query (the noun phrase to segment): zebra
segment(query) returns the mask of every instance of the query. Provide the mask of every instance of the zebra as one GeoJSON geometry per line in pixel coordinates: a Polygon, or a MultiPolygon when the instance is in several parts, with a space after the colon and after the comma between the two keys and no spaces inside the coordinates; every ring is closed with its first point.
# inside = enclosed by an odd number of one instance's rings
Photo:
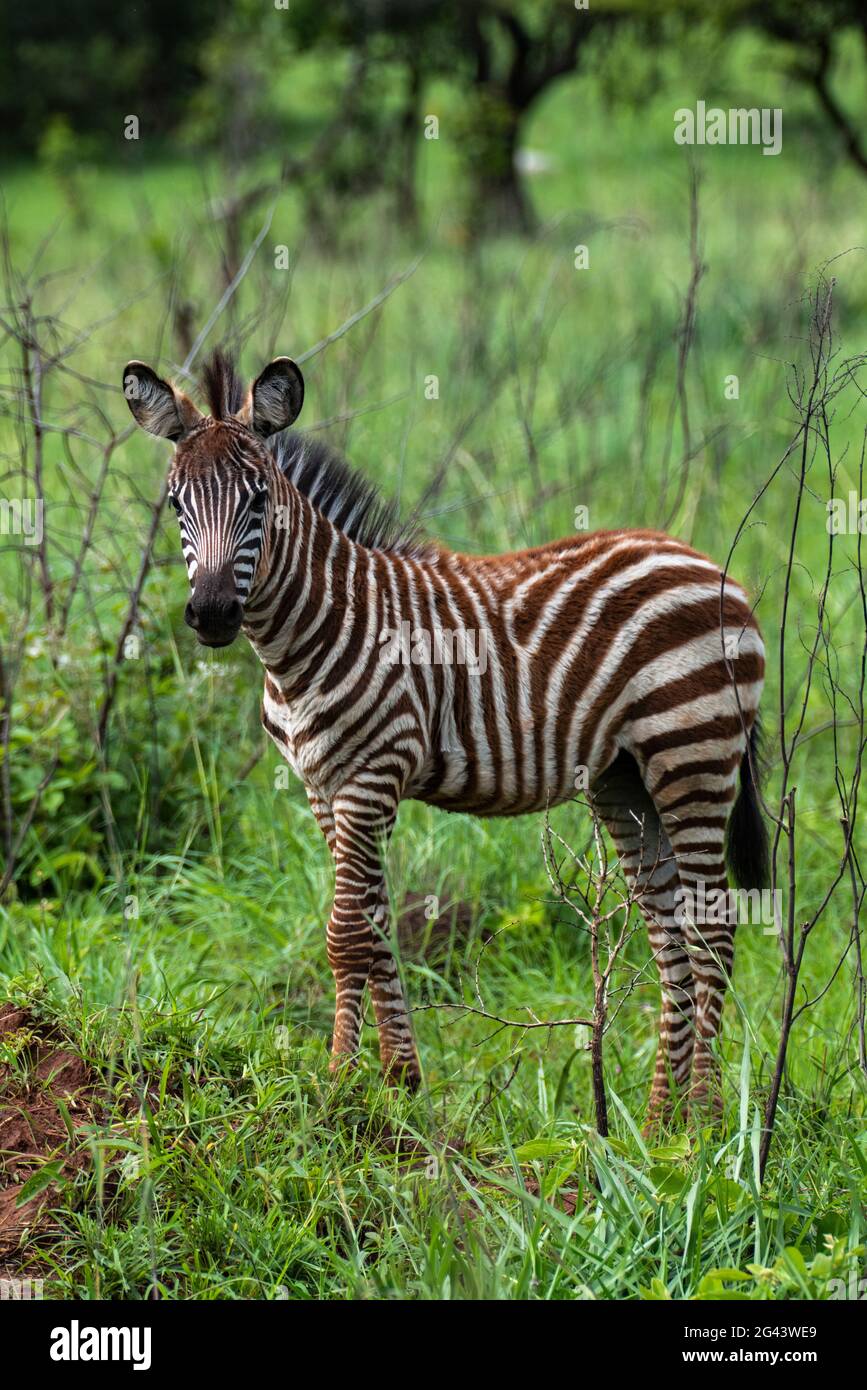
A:
{"type": "Polygon", "coordinates": [[[401,800],[412,798],[443,809],[486,817],[537,813],[574,797],[580,768],[591,805],[607,828],[647,927],[663,996],[649,1117],[665,1118],[677,1103],[720,1105],[716,1040],[733,963],[734,921],[702,922],[683,908],[684,894],[727,889],[726,860],[741,888],[762,887],[767,877],[767,841],[757,783],[757,719],[764,674],[764,646],[749,598],[714,562],[668,534],[640,529],[583,532],[520,552],[496,555],[459,554],[423,537],[415,520],[402,524],[394,506],[332,449],[291,429],[305,399],[302,374],[291,358],[276,357],[245,391],[233,361],[218,350],[205,365],[202,384],[209,414],[141,361],[124,368],[124,393],[137,424],[175,444],[166,490],[178,518],[191,591],[183,617],[203,646],[226,647],[243,631],[265,669],[261,724],[301,781],[334,862],[334,897],[325,939],[336,992],[330,1068],[348,1066],[359,1053],[365,988],[371,996],[385,1078],[418,1086],[421,1071],[390,933],[384,855],[401,800]],[[454,635],[476,637],[472,660],[432,659],[454,635]]]}

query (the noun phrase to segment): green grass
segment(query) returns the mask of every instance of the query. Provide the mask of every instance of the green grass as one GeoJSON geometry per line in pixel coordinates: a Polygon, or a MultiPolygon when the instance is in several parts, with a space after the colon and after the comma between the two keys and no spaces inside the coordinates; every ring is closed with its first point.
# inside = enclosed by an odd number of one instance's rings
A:
{"type": "MultiPolygon", "coordinates": [[[[800,1247],[808,1261],[828,1235],[853,1251],[864,1237],[859,1178],[867,1138],[839,1059],[840,1040],[829,1008],[803,1027],[770,1172],[760,1196],[754,1173],[765,1059],[774,1039],[769,939],[744,938],[733,1008],[725,1048],[728,1134],[676,1134],[646,1148],[636,1129],[651,1063],[656,992],[644,988],[608,1046],[614,1140],[604,1147],[593,1134],[586,1062],[571,1029],[518,1040],[471,1016],[417,1015],[429,1092],[413,1100],[384,1092],[375,1067],[372,1029],[366,1029],[364,1062],[357,1077],[335,1084],[325,1070],[330,1001],[321,927],[328,899],[324,864],[298,809],[287,825],[223,879],[214,866],[192,860],[149,866],[144,882],[164,885],[126,932],[94,902],[6,932],[3,960],[41,974],[48,986],[45,1002],[118,1098],[89,1134],[94,1163],[61,1196],[62,1239],[46,1242],[37,1257],[64,1296],[141,1298],[152,1284],[171,1297],[302,1297],[515,1298],[644,1296],[657,1279],[675,1299],[713,1291],[712,1270],[772,1266],[786,1246],[800,1247]],[[515,1048],[520,1041],[520,1065],[509,1085],[515,1048]]],[[[588,1005],[586,951],[573,933],[529,910],[500,834],[489,848],[474,834],[474,873],[466,835],[456,822],[439,851],[480,903],[479,923],[500,927],[503,913],[486,905],[495,893],[528,920],[484,953],[485,1006],[518,1014],[526,1002],[542,1017],[566,1017],[588,1005]]],[[[480,947],[462,942],[445,967],[407,966],[411,998],[453,1001],[470,996],[461,981],[480,947]]],[[[430,862],[435,818],[415,811],[403,831],[404,857],[430,862]]],[[[742,1285],[752,1296],[799,1295],[784,1269],[778,1282],[757,1274],[742,1285]]]]}
{"type": "MultiPolygon", "coordinates": [[[[171,1297],[612,1298],[712,1296],[723,1284],[753,1298],[827,1296],[827,1280],[863,1263],[867,1114],[857,1056],[851,955],[833,975],[851,931],[845,899],[834,899],[807,947],[803,997],[821,996],[797,1022],[769,1169],[759,1190],[755,1146],[776,1043],[781,990],[779,945],[759,928],[742,928],[722,1048],[726,1114],[722,1132],[676,1130],[650,1147],[639,1137],[653,1062],[659,995],[642,938],[629,951],[642,974],[606,1042],[613,1139],[594,1137],[588,1057],[571,1027],[519,1034],[456,1008],[415,1014],[427,1087],[414,1099],[382,1089],[370,1026],[358,1074],[334,1083],[326,1070],[332,999],[324,936],[331,882],[325,847],[298,786],[278,787],[271,749],[243,781],[238,776],[259,740],[260,669],[247,649],[204,660],[181,623],[185,584],[172,517],[166,518],[140,618],[143,658],[124,664],[108,759],[119,856],[109,853],[91,735],[104,655],[111,649],[166,452],[140,435],[124,445],[97,520],[97,548],[56,669],[36,605],[15,709],[16,809],[24,807],[53,749],[63,768],[27,838],[16,897],[0,906],[0,998],[24,1001],[85,1056],[109,1094],[84,1138],[93,1158],[51,1194],[57,1223],[25,1250],[60,1296],[144,1298],[154,1286],[171,1297]]],[[[505,236],[471,252],[461,220],[460,153],[448,131],[460,97],[445,86],[430,96],[443,132],[419,156],[428,245],[421,266],[381,310],[309,363],[306,423],[342,417],[328,435],[409,507],[444,456],[453,460],[428,528],[450,545],[477,550],[510,550],[570,531],[575,506],[589,506],[591,527],[662,524],[723,560],[740,517],[792,435],[785,364],[805,357],[802,295],[819,264],[859,244],[867,184],[827,155],[818,120],[777,74],[764,97],[793,115],[778,160],[746,148],[704,157],[699,335],[688,374],[693,442],[704,439],[677,504],[682,435],[676,428],[667,480],[662,463],[675,378],[675,332],[689,275],[686,165],[671,139],[671,110],[713,92],[682,68],[638,114],[604,108],[595,79],[563,84],[536,113],[527,143],[556,157],[533,191],[546,228],[531,245],[505,236]],[[590,245],[590,270],[573,269],[575,244],[590,245]],[[740,376],[739,400],[724,399],[724,379],[740,376]],[[428,376],[439,376],[439,399],[425,399],[428,376]]],[[[182,359],[163,323],[174,262],[198,326],[221,291],[214,229],[202,215],[202,165],[142,153],[138,165],[81,169],[75,198],[46,171],[12,168],[4,181],[14,252],[21,264],[59,218],[40,268],[76,272],[44,286],[41,303],[74,330],[112,314],[75,355],[76,370],[113,384],[128,357],[182,359]]],[[[538,819],[485,823],[403,806],[389,861],[394,905],[436,894],[445,920],[459,903],[461,928],[438,954],[402,962],[412,1004],[472,1002],[475,967],[490,1012],[561,1019],[586,1013],[592,999],[587,943],[548,905],[538,819]]],[[[337,247],[319,248],[291,189],[222,330],[264,304],[280,327],[272,350],[298,353],[334,329],[416,254],[379,202],[347,212],[337,247]],[[273,245],[293,248],[292,292],[284,314],[273,245]]],[[[799,916],[819,902],[840,849],[829,739],[819,735],[798,756],[799,916]]],[[[740,544],[733,571],[761,597],[759,616],[774,647],[794,485],[785,469],[740,544]]],[[[803,510],[787,660],[790,689],[799,681],[825,554],[827,481],[816,463],[803,510]]],[[[79,536],[83,490],[57,435],[47,436],[47,526],[53,544],[79,536]]],[[[855,250],[838,262],[838,331],[850,353],[867,342],[866,256],[855,250]]],[[[852,687],[858,624],[845,537],[830,608],[842,671],[852,687]]],[[[834,424],[839,494],[856,486],[861,416],[841,410],[834,424]]],[[[52,377],[45,414],[100,427],[75,381],[52,377]]],[[[726,105],[750,95],[757,56],[747,46],[720,80],[726,105]]],[[[554,823],[578,846],[588,830],[577,807],[560,808],[554,823]]],[[[243,354],[251,376],[273,347],[262,323],[243,354]]],[[[0,592],[13,612],[17,558],[0,551],[0,592]]],[[[772,754],[779,674],[771,669],[766,704],[772,754]]],[[[95,475],[97,450],[72,440],[85,479],[95,475]]],[[[809,701],[810,728],[828,718],[820,682],[809,701]]],[[[118,429],[127,422],[120,395],[98,395],[118,429]]],[[[18,443],[10,416],[0,426],[8,467],[18,443]]],[[[60,593],[72,569],[60,546],[52,553],[60,593]]]]}

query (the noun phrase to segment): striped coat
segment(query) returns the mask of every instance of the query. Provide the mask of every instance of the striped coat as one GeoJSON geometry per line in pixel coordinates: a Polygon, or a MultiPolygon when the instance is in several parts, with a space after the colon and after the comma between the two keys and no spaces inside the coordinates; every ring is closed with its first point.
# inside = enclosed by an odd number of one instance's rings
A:
{"type": "Polygon", "coordinates": [[[420,1072],[388,928],[383,852],[403,798],[482,816],[537,812],[586,790],[615,841],[623,867],[638,895],[662,981],[662,1014],[650,1108],[658,1114],[686,1087],[696,1102],[707,1098],[725,988],[732,968],[733,922],[702,923],[679,910],[685,891],[726,888],[725,846],[746,887],[762,879],[763,829],[757,810],[751,752],[764,669],[763,643],[746,594],[711,561],[668,535],[638,529],[581,534],[519,553],[486,557],[458,554],[419,540],[337,456],[287,429],[300,409],[304,384],[288,358],[272,362],[245,396],[229,363],[217,356],[207,371],[208,417],[139,362],[126,368],[124,389],[139,423],[178,444],[169,480],[192,587],[186,618],[205,645],[224,646],[243,630],[265,667],[262,724],[302,782],[335,861],[335,897],[326,937],[336,984],[334,1065],[358,1051],[364,989],[371,991],[385,1070],[416,1082],[420,1072]]]}

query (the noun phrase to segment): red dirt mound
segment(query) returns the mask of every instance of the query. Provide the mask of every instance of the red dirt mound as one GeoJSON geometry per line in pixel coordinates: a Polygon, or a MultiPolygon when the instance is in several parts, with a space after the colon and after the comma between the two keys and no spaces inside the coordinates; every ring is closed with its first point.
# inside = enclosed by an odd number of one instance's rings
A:
{"type": "Polygon", "coordinates": [[[64,1106],[75,1129],[93,1119],[98,1103],[98,1079],[78,1055],[72,1052],[53,1027],[39,1023],[26,1009],[0,1004],[0,1257],[5,1257],[20,1248],[25,1234],[41,1234],[51,1226],[46,1212],[60,1182],[85,1166],[89,1160],[85,1146],[72,1140],[60,1105],[64,1106]],[[19,1206],[18,1200],[26,1182],[50,1162],[60,1163],[56,1180],[19,1206]]]}

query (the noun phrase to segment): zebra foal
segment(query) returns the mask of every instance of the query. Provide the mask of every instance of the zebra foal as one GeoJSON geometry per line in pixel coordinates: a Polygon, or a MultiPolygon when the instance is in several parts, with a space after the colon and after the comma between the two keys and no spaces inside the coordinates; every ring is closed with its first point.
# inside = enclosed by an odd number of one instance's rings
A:
{"type": "Polygon", "coordinates": [[[231,362],[217,352],[203,371],[208,414],[140,361],[127,364],[123,390],[137,423],[176,445],[168,480],[191,587],[184,617],[204,646],[225,647],[243,630],[265,668],[262,724],[302,782],[335,864],[335,887],[326,945],[336,987],[333,1068],[359,1049],[364,989],[371,991],[385,1073],[418,1083],[419,1065],[390,941],[383,854],[402,799],[483,816],[524,814],[571,798],[579,769],[640,902],[661,978],[662,1006],[650,1113],[663,1115],[681,1093],[699,1102],[714,1094],[714,1047],[733,959],[733,922],[701,921],[682,904],[727,888],[725,852],[741,887],[762,887],[767,842],[757,803],[751,752],[764,672],[764,646],[746,594],[711,561],[668,535],[639,529],[584,533],[514,554],[479,556],[454,553],[419,538],[335,452],[289,429],[304,402],[302,373],[287,357],[273,360],[245,392],[231,362]]]}

